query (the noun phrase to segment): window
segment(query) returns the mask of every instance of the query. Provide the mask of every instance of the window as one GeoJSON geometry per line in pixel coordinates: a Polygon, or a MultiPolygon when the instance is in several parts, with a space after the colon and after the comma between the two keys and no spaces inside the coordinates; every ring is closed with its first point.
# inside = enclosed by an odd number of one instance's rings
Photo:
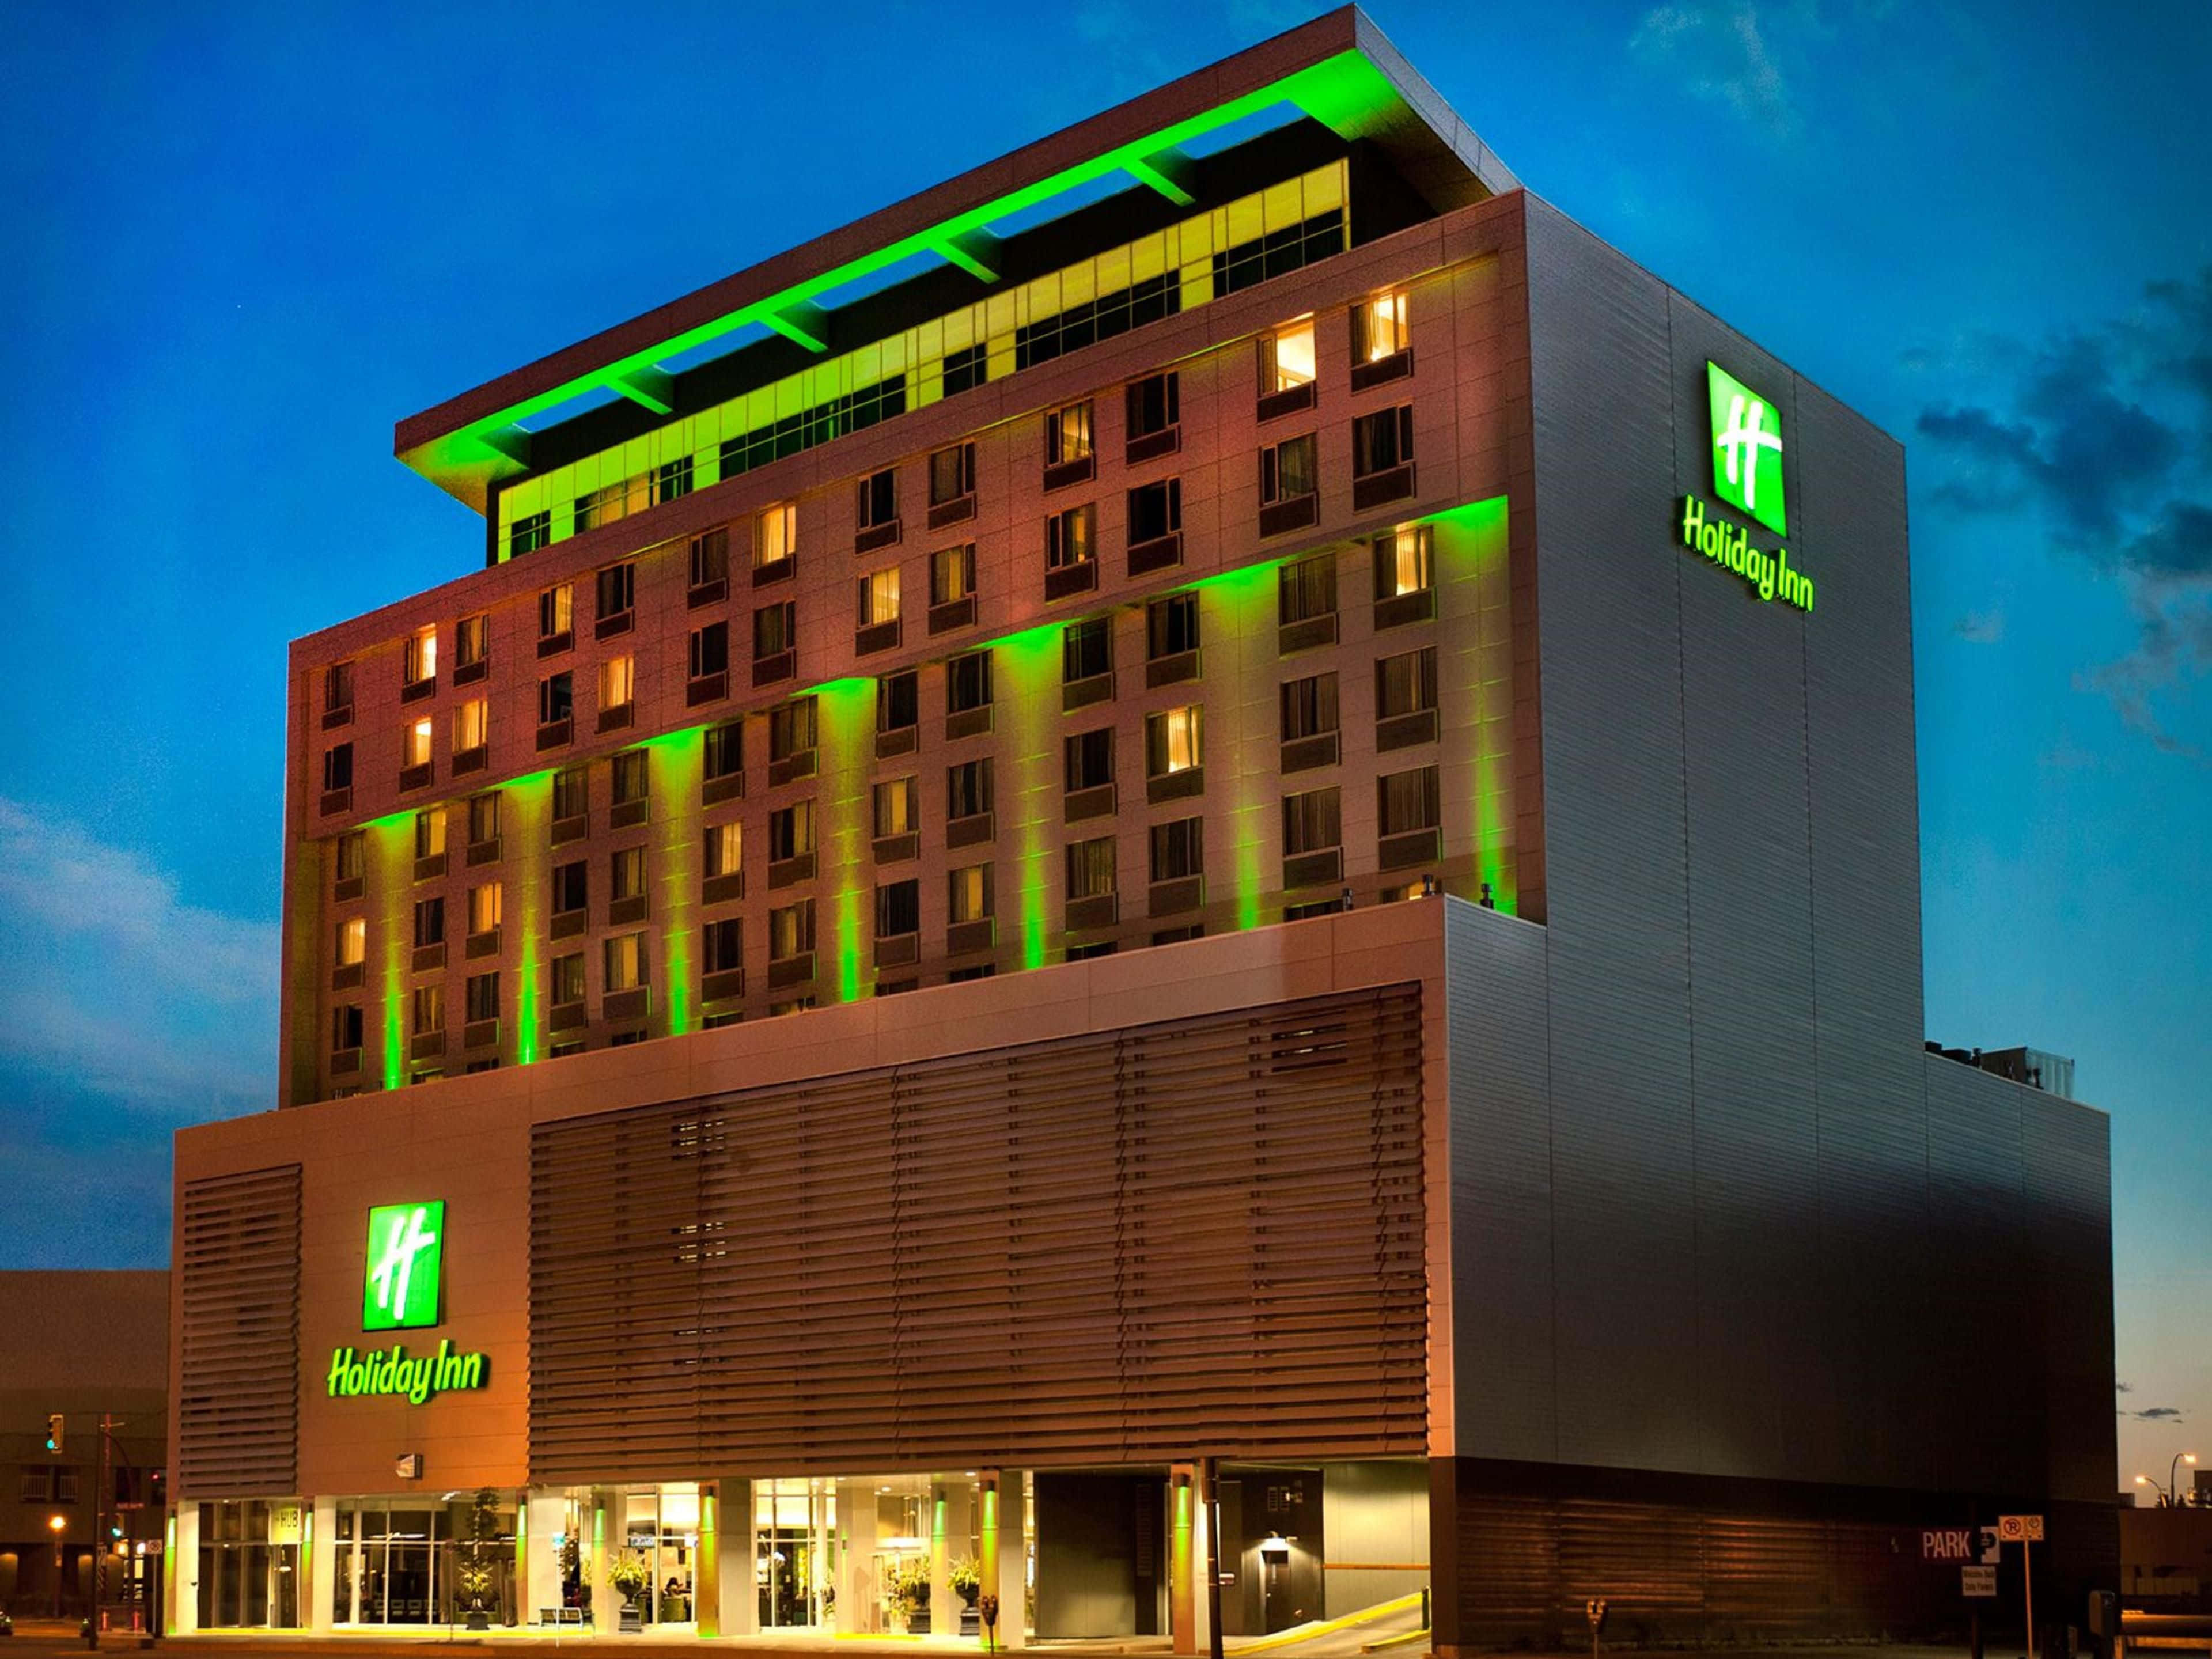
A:
{"type": "Polygon", "coordinates": [[[728,567],[728,529],[722,527],[704,532],[690,544],[690,586],[694,590],[726,580],[728,567]]]}
{"type": "Polygon", "coordinates": [[[1281,740],[1285,743],[1336,732],[1339,728],[1339,685],[1337,673],[1332,672],[1285,683],[1279,690],[1281,740]]]}
{"type": "Polygon", "coordinates": [[[1261,340],[1261,393],[1268,395],[1312,385],[1317,379],[1314,325],[1310,317],[1283,326],[1261,340]]]}
{"type": "Polygon", "coordinates": [[[1340,789],[1334,786],[1283,797],[1283,834],[1285,855],[1290,857],[1338,848],[1341,843],[1340,789]]]}
{"type": "Polygon", "coordinates": [[[453,743],[455,752],[461,753],[483,748],[488,743],[489,706],[487,699],[479,698],[465,701],[454,711],[453,720],[453,743]]]}
{"type": "Polygon", "coordinates": [[[726,623],[716,622],[690,632],[689,646],[690,678],[695,682],[726,672],[728,659],[728,630],[726,623]]]}
{"type": "Polygon", "coordinates": [[[349,789],[353,782],[353,746],[349,742],[334,745],[324,753],[323,786],[325,792],[349,789]]]}
{"type": "Polygon", "coordinates": [[[918,673],[914,670],[886,678],[878,683],[877,732],[884,733],[911,729],[918,724],[918,673]]]}
{"type": "Polygon", "coordinates": [[[648,768],[649,756],[647,750],[638,749],[625,751],[616,756],[613,763],[613,802],[616,806],[644,802],[647,797],[649,780],[648,768]]]}
{"type": "Polygon", "coordinates": [[[970,653],[951,659],[947,665],[947,712],[957,714],[990,705],[992,699],[991,653],[987,650],[970,653]]]}
{"type": "Polygon", "coordinates": [[[1151,880],[1155,883],[1181,879],[1203,873],[1203,819],[1194,817],[1152,825],[1149,831],[1151,880]]]}
{"type": "Polygon", "coordinates": [[[1146,767],[1148,777],[1158,778],[1197,768],[1202,764],[1201,709],[1194,704],[1148,714],[1146,720],[1146,767]]]}
{"type": "Polygon", "coordinates": [[[1436,647],[1429,647],[1415,651],[1378,659],[1376,665],[1377,719],[1383,720],[1436,708],[1437,699],[1436,647]]]}
{"type": "Polygon", "coordinates": [[[814,750],[817,746],[817,704],[813,696],[794,700],[769,712],[769,749],[771,762],[787,760],[814,750]]]}
{"type": "Polygon", "coordinates": [[[769,957],[772,962],[781,962],[811,953],[815,944],[814,904],[812,899],[803,899],[788,906],[769,911],[769,957]]]}
{"type": "Polygon", "coordinates": [[[596,579],[596,618],[601,621],[630,613],[634,607],[635,586],[635,564],[624,562],[599,571],[596,579]]]}
{"type": "Polygon", "coordinates": [[[566,769],[556,773],[553,782],[552,817],[556,821],[584,817],[588,813],[588,774],[582,767],[566,769]]]}
{"type": "Polygon", "coordinates": [[[1047,563],[1048,568],[1064,568],[1088,562],[1095,556],[1095,507],[1089,502],[1051,516],[1047,522],[1047,563]]]}
{"type": "Polygon", "coordinates": [[[361,965],[365,960],[366,925],[364,917],[355,916],[341,921],[337,928],[336,962],[340,967],[361,965]]]}
{"type": "Polygon", "coordinates": [[[516,520],[510,527],[509,557],[536,550],[548,544],[550,539],[550,509],[528,514],[516,520]]]}
{"type": "Polygon", "coordinates": [[[1318,489],[1315,437],[1313,434],[1304,434],[1261,450],[1261,495],[1262,504],[1271,504],[1314,495],[1318,489]]]}
{"type": "Polygon", "coordinates": [[[628,708],[634,703],[635,665],[633,655],[620,655],[600,663],[599,672],[599,707],[603,711],[628,708]]]}
{"type": "Polygon", "coordinates": [[[706,878],[710,879],[739,873],[742,868],[742,824],[736,821],[707,826],[704,834],[703,865],[706,878]]]}
{"type": "Polygon", "coordinates": [[[1108,896],[1115,891],[1115,838],[1108,836],[1069,844],[1066,849],[1066,897],[1071,901],[1108,896]]]}
{"type": "Polygon", "coordinates": [[[898,622],[900,616],[900,572],[896,566],[858,577],[856,627],[862,629],[898,622]]]}
{"type": "Polygon", "coordinates": [[[1062,667],[1063,684],[1071,684],[1112,672],[1111,619],[1099,617],[1070,624],[1063,631],[1062,667]]]}
{"type": "Polygon", "coordinates": [[[337,842],[335,879],[341,882],[362,880],[365,877],[366,858],[365,836],[361,831],[351,831],[340,836],[337,842]]]}
{"type": "Polygon", "coordinates": [[[1092,402],[1086,400],[1049,412],[1046,418],[1047,465],[1057,465],[1092,457],[1094,452],[1093,435],[1094,420],[1092,402]]]}
{"type": "Polygon", "coordinates": [[[1425,526],[1399,531],[1378,538],[1374,544],[1375,597],[1379,600],[1428,590],[1433,586],[1431,530],[1425,526]]]}
{"type": "Polygon", "coordinates": [[[1112,727],[1105,727],[1068,736],[1063,741],[1064,788],[1069,793],[1109,785],[1114,781],[1114,734],[1112,727]]]}
{"type": "Polygon", "coordinates": [[[975,591],[975,549],[973,543],[937,551],[931,556],[931,605],[940,605],[958,601],[973,594],[975,591]]]}
{"type": "Polygon", "coordinates": [[[322,708],[326,714],[350,708],[353,703],[353,662],[348,661],[329,665],[325,671],[322,708]]]}
{"type": "Polygon", "coordinates": [[[1334,614],[1337,608],[1336,560],[1333,553],[1327,553],[1284,565],[1279,571],[1279,623],[1284,626],[1334,614]]]}
{"type": "Polygon", "coordinates": [[[955,926],[988,919],[993,914],[992,866],[987,863],[952,869],[949,874],[949,920],[955,926]]]}
{"type": "Polygon", "coordinates": [[[410,721],[403,730],[403,764],[410,768],[428,764],[433,757],[434,740],[434,720],[432,716],[425,714],[410,721]]]}
{"type": "Polygon", "coordinates": [[[585,959],[581,951],[554,957],[550,965],[550,1004],[556,1006],[568,1006],[584,1002],[586,995],[585,959]]]}
{"type": "Polygon", "coordinates": [[[865,531],[893,524],[898,520],[896,469],[885,469],[860,480],[856,487],[856,520],[859,529],[865,531]]]}
{"type": "Polygon", "coordinates": [[[993,780],[991,759],[988,757],[952,765],[947,768],[947,820],[958,820],[987,814],[993,810],[993,780]]]}
{"type": "Polygon", "coordinates": [[[1132,547],[1158,539],[1180,531],[1180,478],[1171,478],[1133,489],[1127,495],[1127,541],[1132,547]]]}
{"type": "Polygon", "coordinates": [[[331,1049],[335,1054],[362,1048],[364,1034],[364,1011],[359,1005],[333,1007],[331,1049]]]}
{"type": "Polygon", "coordinates": [[[647,893],[646,850],[641,847],[617,849],[610,857],[610,900],[615,902],[643,899],[647,893]]]}
{"type": "Polygon", "coordinates": [[[469,936],[477,937],[495,933],[501,927],[503,905],[502,883],[493,881],[471,886],[467,896],[469,936]]]}
{"type": "Polygon", "coordinates": [[[1437,768],[1430,766],[1380,777],[1377,781],[1378,825],[1380,834],[1385,837],[1437,827],[1440,823],[1440,799],[1437,768]]]}
{"type": "Polygon", "coordinates": [[[947,973],[947,983],[964,983],[993,977],[995,974],[995,963],[985,963],[978,965],[952,969],[947,973]]]}
{"type": "Polygon", "coordinates": [[[411,1032],[417,1036],[442,1033],[444,1028],[445,1005],[442,983],[415,987],[411,1000],[411,1032]]]}
{"type": "Polygon", "coordinates": [[[470,1024],[497,1020],[500,1016],[500,974],[495,970],[467,977],[465,987],[465,1018],[470,1024]]]}
{"type": "Polygon", "coordinates": [[[1111,940],[1101,940],[1085,944],[1067,945],[1065,960],[1071,963],[1112,956],[1117,953],[1117,942],[1111,940]]]}
{"type": "Polygon", "coordinates": [[[730,972],[743,967],[741,919],[732,917],[707,923],[702,928],[703,972],[709,975],[730,972]]]}
{"type": "Polygon", "coordinates": [[[540,681],[538,690],[538,717],[540,726],[549,726],[570,720],[573,711],[573,678],[571,672],[564,671],[540,681]]]}
{"type": "Polygon", "coordinates": [[[1146,608],[1147,658],[1153,661],[1198,649],[1200,641],[1200,605],[1198,594],[1186,592],[1153,601],[1146,608]]]}
{"type": "Polygon", "coordinates": [[[816,850],[814,804],[811,799],[799,801],[771,811],[768,822],[769,854],[771,862],[781,862],[811,854],[816,850]]]}
{"type": "Polygon", "coordinates": [[[538,629],[540,641],[550,641],[570,634],[573,629],[574,591],[572,584],[563,583],[540,592],[538,610],[538,629]]]}
{"type": "Polygon", "coordinates": [[[574,531],[579,533],[620,520],[632,509],[629,480],[622,480],[574,498],[574,531]]]}
{"type": "Polygon", "coordinates": [[[588,902],[587,862],[582,859],[555,866],[552,872],[552,909],[556,915],[572,914],[586,910],[588,902]]]}
{"type": "Polygon", "coordinates": [[[705,780],[713,781],[739,775],[743,769],[743,723],[735,721],[709,729],[705,737],[703,769],[705,780]]]}
{"type": "Polygon", "coordinates": [[[460,618],[456,626],[454,664],[457,670],[488,663],[489,641],[489,617],[484,613],[460,618]]]}
{"type": "Polygon", "coordinates": [[[975,493],[975,445],[964,442],[933,453],[930,462],[930,505],[937,507],[975,493]]]}
{"type": "Polygon", "coordinates": [[[1403,291],[1393,291],[1356,304],[1352,310],[1352,351],[1354,363],[1376,362],[1407,349],[1410,343],[1407,325],[1407,296],[1403,291]]]}
{"type": "Polygon", "coordinates": [[[756,664],[794,648],[796,629],[796,601],[787,600],[756,609],[753,615],[753,657],[756,664]]]}
{"type": "Polygon", "coordinates": [[[1367,477],[1413,460],[1413,407],[1409,404],[1358,416],[1353,422],[1353,471],[1355,477],[1367,477]]]}
{"type": "Polygon", "coordinates": [[[1179,426],[1179,374],[1170,372],[1135,382],[1127,388],[1127,437],[1133,441],[1179,426]]]}
{"type": "Polygon", "coordinates": [[[757,522],[753,564],[757,568],[773,565],[796,556],[796,503],[783,503],[765,507],[757,522]]]}
{"type": "Polygon", "coordinates": [[[949,397],[988,382],[988,356],[987,345],[979,343],[961,349],[947,352],[942,361],[943,395],[949,397]]]}
{"type": "Polygon", "coordinates": [[[914,934],[919,932],[919,879],[909,878],[878,886],[876,896],[876,939],[884,939],[914,934]]]}
{"type": "Polygon", "coordinates": [[[611,994],[639,988],[648,981],[644,933],[636,932],[608,938],[603,944],[603,991],[611,994]]]}
{"type": "Polygon", "coordinates": [[[873,836],[878,838],[909,834],[919,830],[917,779],[910,776],[884,781],[872,786],[873,836]]]}
{"type": "Polygon", "coordinates": [[[447,849],[447,821],[445,809],[441,806],[425,810],[416,814],[416,855],[418,860],[442,856],[447,849]]]}
{"type": "Polygon", "coordinates": [[[495,792],[472,797],[467,805],[468,839],[471,846],[479,846],[497,841],[500,835],[500,794],[495,792]]]}
{"type": "Polygon", "coordinates": [[[434,681],[437,674],[438,638],[435,625],[427,625],[412,633],[404,642],[404,681],[410,686],[434,681]]]}
{"type": "Polygon", "coordinates": [[[665,503],[689,494],[694,486],[694,458],[686,456],[660,465],[655,473],[656,502],[665,503]]]}

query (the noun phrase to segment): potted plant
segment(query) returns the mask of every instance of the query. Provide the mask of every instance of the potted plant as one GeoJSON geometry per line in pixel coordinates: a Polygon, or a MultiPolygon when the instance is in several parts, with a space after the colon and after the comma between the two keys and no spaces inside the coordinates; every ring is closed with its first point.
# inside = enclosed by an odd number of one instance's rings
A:
{"type": "Polygon", "coordinates": [[[611,1565],[608,1571],[608,1583],[624,1598],[620,1610],[618,1628],[623,1631],[641,1630],[641,1613],[635,1601],[650,1584],[651,1576],[644,1562],[634,1554],[626,1553],[611,1565]]]}
{"type": "Polygon", "coordinates": [[[975,1557],[957,1558],[948,1567],[949,1587],[960,1597],[963,1605],[959,1617],[959,1633],[964,1635],[977,1634],[981,1628],[975,1606],[980,1591],[980,1564],[975,1557]]]}
{"type": "Polygon", "coordinates": [[[470,1599],[465,1626],[473,1632],[489,1629],[491,1620],[483,1602],[494,1587],[494,1574],[491,1563],[491,1547],[495,1540],[497,1523],[497,1498],[490,1488],[479,1490],[471,1504],[471,1533],[457,1576],[459,1589],[470,1599]]]}
{"type": "Polygon", "coordinates": [[[928,1602],[930,1589],[928,1569],[926,1564],[893,1559],[884,1569],[884,1587],[898,1626],[909,1634],[927,1634],[929,1628],[928,1602]]]}

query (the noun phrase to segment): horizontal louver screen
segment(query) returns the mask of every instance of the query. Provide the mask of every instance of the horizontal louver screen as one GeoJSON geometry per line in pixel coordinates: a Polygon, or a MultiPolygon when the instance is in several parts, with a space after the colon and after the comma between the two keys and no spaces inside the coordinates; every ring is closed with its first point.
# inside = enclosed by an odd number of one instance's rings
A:
{"type": "Polygon", "coordinates": [[[301,1199],[301,1170],[296,1164],[187,1183],[184,1189],[179,1274],[182,1389],[175,1459],[178,1491],[198,1497],[285,1495],[296,1492],[301,1199]]]}
{"type": "Polygon", "coordinates": [[[1422,1452],[1426,1443],[1419,989],[1396,987],[542,1126],[533,1136],[531,1441],[532,1480],[681,1477],[708,1469],[804,1473],[982,1462],[1155,1462],[1196,1455],[1321,1456],[1422,1452]]]}

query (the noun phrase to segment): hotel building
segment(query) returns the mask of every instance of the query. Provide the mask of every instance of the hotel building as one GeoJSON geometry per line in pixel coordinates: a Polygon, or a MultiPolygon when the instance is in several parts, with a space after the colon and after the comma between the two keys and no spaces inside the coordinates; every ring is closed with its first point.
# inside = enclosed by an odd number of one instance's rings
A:
{"type": "Polygon", "coordinates": [[[172,1448],[177,1627],[672,1626],[734,1641],[795,1632],[1207,1642],[1209,1558],[1231,1637],[1431,1596],[1436,1649],[1581,1632],[1588,1597],[1649,1637],[1847,1635],[1964,1624],[1957,1568],[1923,1565],[1919,1532],[2029,1510],[2048,1518],[2036,1605],[2066,1620],[2113,1568],[2112,1299],[2106,1120],[2085,1106],[1923,1052],[1905,458],[1894,440],[1524,189],[1362,14],[1344,9],[401,421],[398,459],[483,515],[482,568],[296,642],[289,674],[282,1110],[178,1137],[172,1448]]]}

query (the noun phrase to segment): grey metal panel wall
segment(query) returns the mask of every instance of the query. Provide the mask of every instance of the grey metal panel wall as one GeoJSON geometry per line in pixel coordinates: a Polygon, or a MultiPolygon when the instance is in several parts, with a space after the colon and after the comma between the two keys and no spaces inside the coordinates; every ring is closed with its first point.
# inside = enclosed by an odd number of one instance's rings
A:
{"type": "MultiPolygon", "coordinates": [[[[1674,483],[1665,288],[1539,202],[1527,210],[1536,487],[1555,1189],[1553,1231],[1559,1455],[1566,1461],[1697,1468],[1695,1263],[1687,883],[1678,575],[1673,561],[1635,556],[1651,507],[1668,501],[1674,483]]],[[[1480,1427],[1462,1454],[1484,1454],[1480,1427]]]]}
{"type": "Polygon", "coordinates": [[[1559,1456],[1553,1336],[1553,1208],[1547,929],[1447,898],[1445,921],[1453,1281],[1452,1358],[1457,1444],[1478,1440],[1486,1455],[1547,1462],[1559,1456]]]}
{"type": "Polygon", "coordinates": [[[2022,1105],[2026,1200],[2036,1248],[2036,1282],[2041,1293],[2048,1425],[2046,1480],[2052,1495],[2090,1501],[2111,1486],[2117,1459],[2114,1379],[2109,1120],[2064,1100],[2027,1090],[2022,1105]]]}

